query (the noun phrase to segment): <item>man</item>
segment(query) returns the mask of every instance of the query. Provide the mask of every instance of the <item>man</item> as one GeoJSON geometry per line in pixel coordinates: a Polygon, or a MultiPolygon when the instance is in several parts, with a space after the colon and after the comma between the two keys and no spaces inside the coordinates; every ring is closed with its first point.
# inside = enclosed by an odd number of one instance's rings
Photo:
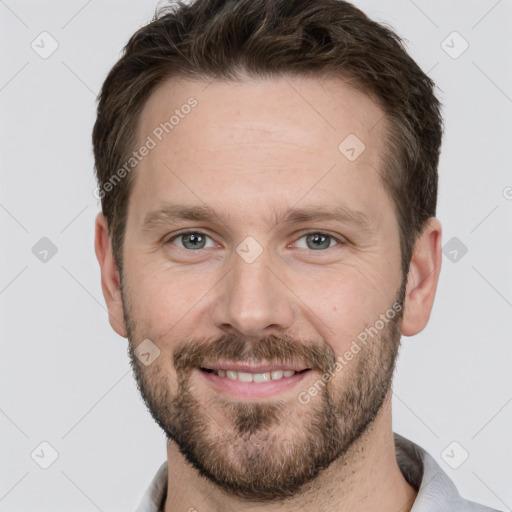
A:
{"type": "Polygon", "coordinates": [[[441,225],[436,218],[437,168],[442,132],[440,108],[432,82],[406,53],[396,35],[344,1],[332,0],[199,0],[160,11],[152,22],[132,37],[102,87],[93,139],[102,210],[96,221],[96,248],[111,325],[117,333],[129,339],[129,351],[138,386],[150,412],[167,435],[167,456],[137,511],[352,511],[460,511],[489,509],[464,500],[434,460],[421,448],[391,431],[391,383],[401,336],[418,334],[428,322],[441,266],[441,225]]]}

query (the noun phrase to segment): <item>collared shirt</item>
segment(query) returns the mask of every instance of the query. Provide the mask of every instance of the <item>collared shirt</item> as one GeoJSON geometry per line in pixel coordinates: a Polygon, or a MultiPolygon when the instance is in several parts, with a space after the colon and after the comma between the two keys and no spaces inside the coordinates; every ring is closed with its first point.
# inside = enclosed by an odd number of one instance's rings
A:
{"type": "MultiPolygon", "coordinates": [[[[463,499],[459,494],[454,484],[433,458],[422,448],[394,432],[395,450],[397,462],[404,477],[418,492],[412,508],[410,512],[500,512],[498,511],[463,499]]],[[[163,512],[164,502],[167,492],[167,461],[159,469],[146,492],[139,506],[135,512],[163,512]]]]}

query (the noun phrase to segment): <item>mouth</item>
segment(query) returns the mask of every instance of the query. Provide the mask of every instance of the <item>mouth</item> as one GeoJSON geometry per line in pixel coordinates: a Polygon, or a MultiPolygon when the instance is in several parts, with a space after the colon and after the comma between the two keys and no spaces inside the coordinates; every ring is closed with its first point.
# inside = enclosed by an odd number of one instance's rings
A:
{"type": "Polygon", "coordinates": [[[272,396],[291,388],[298,384],[313,369],[307,368],[273,365],[262,365],[254,366],[243,364],[218,364],[214,365],[204,365],[198,369],[203,377],[218,391],[243,398],[263,398],[272,396]]]}

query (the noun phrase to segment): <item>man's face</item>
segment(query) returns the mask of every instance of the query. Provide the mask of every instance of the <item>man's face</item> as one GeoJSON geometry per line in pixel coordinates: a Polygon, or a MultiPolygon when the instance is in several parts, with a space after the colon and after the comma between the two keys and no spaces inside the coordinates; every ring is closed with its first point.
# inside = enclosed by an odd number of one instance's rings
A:
{"type": "Polygon", "coordinates": [[[150,135],[157,144],[136,168],[130,199],[123,253],[123,302],[133,366],[143,396],[157,422],[190,462],[203,474],[233,494],[252,499],[270,500],[292,495],[345,452],[373,421],[388,392],[399,342],[400,315],[395,312],[403,294],[398,226],[392,203],[379,176],[384,148],[384,114],[367,96],[340,81],[287,79],[225,83],[167,81],[152,94],[142,113],[138,131],[141,146],[150,135]],[[160,350],[159,357],[146,366],[133,351],[146,338],[160,350]],[[178,109],[182,115],[169,134],[156,130],[178,109]],[[194,109],[180,109],[192,96],[198,101],[194,109]]]}

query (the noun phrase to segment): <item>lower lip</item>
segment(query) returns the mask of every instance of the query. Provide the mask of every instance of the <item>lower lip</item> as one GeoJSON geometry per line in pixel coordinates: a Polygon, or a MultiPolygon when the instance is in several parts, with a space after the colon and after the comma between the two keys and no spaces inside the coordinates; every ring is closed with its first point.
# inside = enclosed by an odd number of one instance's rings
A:
{"type": "Polygon", "coordinates": [[[306,378],[311,372],[311,370],[304,371],[296,374],[290,377],[284,377],[280,379],[257,383],[255,382],[244,382],[230,379],[197,369],[196,371],[212,385],[218,391],[240,398],[240,397],[248,399],[253,398],[264,398],[271,397],[280,393],[291,389],[296,386],[306,378]]]}

